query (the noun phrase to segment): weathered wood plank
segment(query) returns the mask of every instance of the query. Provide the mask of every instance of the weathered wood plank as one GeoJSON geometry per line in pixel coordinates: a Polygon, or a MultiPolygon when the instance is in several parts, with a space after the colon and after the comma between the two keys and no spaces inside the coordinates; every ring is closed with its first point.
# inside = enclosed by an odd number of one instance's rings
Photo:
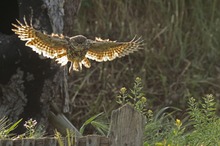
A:
{"type": "MultiPolygon", "coordinates": [[[[22,139],[22,146],[35,146],[35,139],[22,139]]],[[[15,146],[15,145],[14,144],[14,146],[15,146]]]]}
{"type": "Polygon", "coordinates": [[[43,144],[45,143],[44,142],[45,138],[38,138],[40,139],[36,139],[35,142],[35,146],[47,146],[43,144]]]}
{"type": "Polygon", "coordinates": [[[110,146],[110,143],[108,138],[104,136],[90,135],[88,136],[84,136],[77,139],[77,141],[76,146],[110,146]]]}
{"type": "Polygon", "coordinates": [[[13,141],[9,140],[0,140],[0,146],[13,146],[13,141]]]}
{"type": "Polygon", "coordinates": [[[46,137],[48,138],[33,139],[27,138],[29,139],[24,138],[24,139],[11,140],[11,139],[4,140],[0,140],[0,146],[58,146],[58,143],[56,138],[52,138],[46,137]]]}
{"type": "Polygon", "coordinates": [[[143,146],[143,137],[145,120],[145,116],[144,116],[140,113],[136,111],[133,107],[128,104],[127,104],[112,112],[111,119],[110,128],[108,136],[110,138],[111,142],[111,146],[143,146]]]}
{"type": "Polygon", "coordinates": [[[20,139],[16,139],[18,140],[13,140],[13,146],[22,146],[22,140],[20,139]]]}
{"type": "Polygon", "coordinates": [[[57,139],[53,138],[46,138],[44,141],[44,146],[58,146],[58,144],[57,139]]]}

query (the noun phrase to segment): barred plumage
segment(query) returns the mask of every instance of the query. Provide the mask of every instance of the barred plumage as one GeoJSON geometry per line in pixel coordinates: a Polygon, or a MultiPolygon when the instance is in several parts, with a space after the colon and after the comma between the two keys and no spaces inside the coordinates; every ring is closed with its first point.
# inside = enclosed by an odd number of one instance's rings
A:
{"type": "Polygon", "coordinates": [[[39,54],[49,58],[55,58],[58,63],[62,65],[66,65],[69,60],[71,63],[69,70],[73,70],[77,71],[81,70],[83,64],[86,68],[90,68],[91,64],[88,58],[99,62],[105,61],[109,61],[113,60],[118,57],[119,58],[134,52],[139,49],[143,48],[143,41],[139,38],[135,38],[128,42],[119,42],[107,40],[103,40],[100,38],[96,38],[95,40],[87,39],[85,36],[79,35],[71,37],[60,35],[54,35],[56,34],[48,35],[43,33],[33,28],[32,24],[28,25],[24,17],[24,24],[17,20],[18,24],[12,24],[16,29],[12,29],[18,36],[22,41],[27,41],[25,45],[30,47],[39,54]]]}

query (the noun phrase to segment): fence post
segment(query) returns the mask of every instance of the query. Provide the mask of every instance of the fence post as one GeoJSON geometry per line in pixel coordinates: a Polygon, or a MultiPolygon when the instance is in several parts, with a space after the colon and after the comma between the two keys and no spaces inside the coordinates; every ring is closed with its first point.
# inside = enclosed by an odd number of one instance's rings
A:
{"type": "Polygon", "coordinates": [[[112,112],[111,119],[110,128],[108,136],[109,137],[111,142],[111,146],[143,146],[143,140],[144,126],[146,118],[139,112],[134,109],[131,105],[127,104],[112,112]]]}

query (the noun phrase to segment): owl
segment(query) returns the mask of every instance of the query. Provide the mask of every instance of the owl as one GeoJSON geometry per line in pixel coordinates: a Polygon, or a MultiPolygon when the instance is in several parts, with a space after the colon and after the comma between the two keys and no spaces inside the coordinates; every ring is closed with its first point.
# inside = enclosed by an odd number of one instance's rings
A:
{"type": "Polygon", "coordinates": [[[135,38],[128,42],[120,42],[112,41],[108,39],[104,40],[100,38],[96,38],[95,40],[88,39],[82,35],[78,35],[71,37],[61,35],[53,34],[49,35],[41,32],[33,28],[32,24],[29,25],[24,18],[24,24],[17,20],[17,24],[12,24],[15,28],[11,30],[14,31],[22,41],[26,41],[25,45],[32,48],[33,51],[48,58],[54,59],[63,66],[70,62],[69,72],[73,70],[78,71],[82,70],[82,65],[89,69],[91,66],[89,59],[97,61],[97,62],[110,61],[114,60],[115,58],[119,58],[134,52],[142,48],[143,48],[143,41],[139,38],[135,38]]]}

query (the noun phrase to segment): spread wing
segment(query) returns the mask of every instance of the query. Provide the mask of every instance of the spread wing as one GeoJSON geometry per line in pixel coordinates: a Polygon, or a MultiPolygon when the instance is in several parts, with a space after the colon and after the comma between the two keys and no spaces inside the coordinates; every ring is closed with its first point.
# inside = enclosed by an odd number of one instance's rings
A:
{"type": "Polygon", "coordinates": [[[58,63],[60,63],[63,65],[65,65],[68,61],[66,56],[67,52],[66,53],[67,40],[65,40],[63,36],[55,35],[48,35],[34,29],[32,25],[28,25],[25,19],[24,17],[24,24],[23,24],[17,20],[18,24],[19,25],[13,24],[12,25],[16,28],[11,30],[14,31],[22,41],[28,41],[24,44],[29,47],[30,47],[36,52],[39,54],[49,58],[57,58],[58,63]]]}
{"type": "Polygon", "coordinates": [[[143,41],[139,38],[135,39],[137,38],[132,39],[130,42],[119,42],[107,40],[103,40],[97,37],[95,41],[91,40],[89,40],[90,42],[90,47],[87,52],[86,57],[93,60],[100,62],[105,61],[110,61],[118,57],[119,58],[134,52],[142,48],[143,48],[143,41]]]}

